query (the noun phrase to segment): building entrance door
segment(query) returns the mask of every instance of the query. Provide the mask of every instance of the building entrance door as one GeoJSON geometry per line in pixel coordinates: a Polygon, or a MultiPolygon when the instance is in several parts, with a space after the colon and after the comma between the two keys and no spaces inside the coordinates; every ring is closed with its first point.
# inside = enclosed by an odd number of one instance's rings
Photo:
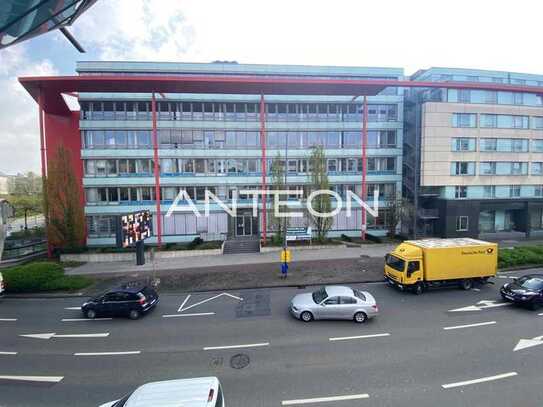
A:
{"type": "Polygon", "coordinates": [[[242,237],[251,236],[253,229],[253,217],[249,214],[245,214],[236,217],[236,237],[242,237]]]}

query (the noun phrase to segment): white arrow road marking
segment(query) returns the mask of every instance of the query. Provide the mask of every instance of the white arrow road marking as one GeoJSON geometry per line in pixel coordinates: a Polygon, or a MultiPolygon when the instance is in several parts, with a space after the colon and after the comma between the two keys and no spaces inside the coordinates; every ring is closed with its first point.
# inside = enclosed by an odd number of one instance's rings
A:
{"type": "Polygon", "coordinates": [[[73,322],[92,321],[97,321],[112,320],[112,318],[96,318],[92,319],[84,318],[64,318],[66,319],[61,319],[61,322],[73,322]]]}
{"type": "Polygon", "coordinates": [[[539,313],[538,316],[543,316],[543,313],[539,313]]]}
{"type": "Polygon", "coordinates": [[[491,308],[506,306],[512,305],[512,303],[506,302],[496,303],[495,301],[491,300],[482,300],[477,303],[477,305],[473,305],[455,309],[449,310],[449,312],[453,312],[474,311],[480,311],[484,309],[491,308]]]}
{"type": "Polygon", "coordinates": [[[172,314],[162,315],[163,318],[183,317],[202,316],[215,315],[215,312],[208,312],[204,313],[198,313],[178,314],[172,314]]]}
{"type": "Polygon", "coordinates": [[[17,318],[0,318],[0,322],[13,322],[17,321],[17,318]]]}
{"type": "Polygon", "coordinates": [[[0,351],[0,355],[17,355],[18,353],[19,352],[14,352],[0,351]]]}
{"type": "Polygon", "coordinates": [[[508,372],[510,373],[506,373],[493,376],[476,379],[465,381],[447,384],[443,384],[442,387],[445,389],[463,386],[474,384],[491,381],[497,380],[510,377],[516,376],[518,374],[515,372],[508,372]]]}
{"type": "Polygon", "coordinates": [[[63,309],[68,310],[81,310],[81,307],[66,307],[63,309]]]}
{"type": "Polygon", "coordinates": [[[22,381],[45,382],[57,383],[60,382],[64,377],[62,376],[0,376],[0,380],[9,380],[22,381]]]}
{"type": "Polygon", "coordinates": [[[498,323],[495,321],[490,321],[488,322],[484,322],[471,324],[465,325],[454,326],[444,327],[443,330],[453,330],[466,328],[482,326],[491,325],[498,323]]]}
{"type": "Polygon", "coordinates": [[[140,351],[126,351],[122,352],[82,352],[74,353],[74,356],[105,356],[124,355],[132,355],[139,354],[142,352],[140,351]]]}
{"type": "Polygon", "coordinates": [[[362,339],[379,337],[383,337],[390,336],[390,333],[384,333],[380,334],[374,334],[357,336],[341,337],[333,337],[329,338],[329,341],[339,341],[357,339],[362,339]]]}
{"type": "Polygon", "coordinates": [[[177,313],[178,312],[182,312],[181,311],[191,296],[189,293],[178,309],[177,313]]]}
{"type": "Polygon", "coordinates": [[[66,334],[46,333],[40,334],[30,334],[18,335],[24,337],[41,339],[62,338],[90,338],[105,337],[109,336],[109,333],[105,333],[83,334],[66,334]]]}
{"type": "Polygon", "coordinates": [[[183,307],[186,303],[190,297],[190,295],[187,296],[181,306],[178,310],[178,312],[183,312],[188,310],[199,305],[201,305],[208,302],[223,296],[227,296],[237,300],[239,301],[243,301],[243,298],[239,297],[226,293],[222,293],[207,299],[201,301],[184,308],[183,307]]]}
{"type": "Polygon", "coordinates": [[[269,342],[265,342],[267,343],[257,343],[253,344],[235,345],[221,346],[209,347],[204,347],[203,350],[214,350],[227,349],[246,348],[255,347],[259,347],[270,346],[269,342]]]}
{"type": "Polygon", "coordinates": [[[539,336],[531,339],[520,339],[519,341],[513,350],[514,351],[516,351],[532,347],[543,344],[543,336],[539,336]]]}
{"type": "Polygon", "coordinates": [[[311,403],[328,402],[341,401],[350,400],[365,399],[369,398],[369,394],[355,394],[353,395],[335,396],[306,399],[288,400],[282,401],[282,406],[307,404],[311,403]]]}

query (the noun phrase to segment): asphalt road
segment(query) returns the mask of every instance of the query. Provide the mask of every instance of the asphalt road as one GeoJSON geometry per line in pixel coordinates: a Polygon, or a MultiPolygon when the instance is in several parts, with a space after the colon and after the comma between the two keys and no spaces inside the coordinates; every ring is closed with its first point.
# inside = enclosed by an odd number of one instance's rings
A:
{"type": "Polygon", "coordinates": [[[123,320],[65,321],[82,317],[77,310],[65,309],[81,305],[77,299],[4,299],[0,304],[0,406],[94,406],[117,398],[148,381],[216,375],[222,381],[228,406],[250,407],[291,405],[296,402],[311,406],[415,406],[419,407],[506,406],[538,407],[543,405],[542,369],[543,344],[513,352],[520,339],[530,339],[543,335],[543,309],[535,312],[513,306],[501,306],[498,289],[507,278],[495,278],[496,284],[467,292],[451,289],[429,292],[419,296],[400,292],[381,283],[358,285],[376,296],[382,315],[362,326],[348,321],[318,321],[306,324],[291,318],[286,307],[290,298],[303,289],[284,288],[234,291],[199,304],[222,293],[217,292],[162,295],[159,307],[138,321],[123,320]],[[45,333],[61,335],[106,334],[99,337],[55,337],[44,339],[19,336],[45,333]],[[54,377],[58,382],[24,381],[4,376],[29,376],[54,377]],[[337,397],[328,402],[317,402],[311,399],[337,397]],[[126,354],[95,354],[112,352],[131,352],[126,354]],[[465,311],[450,311],[472,306],[465,311]],[[239,353],[248,357],[234,358],[239,353]]]}

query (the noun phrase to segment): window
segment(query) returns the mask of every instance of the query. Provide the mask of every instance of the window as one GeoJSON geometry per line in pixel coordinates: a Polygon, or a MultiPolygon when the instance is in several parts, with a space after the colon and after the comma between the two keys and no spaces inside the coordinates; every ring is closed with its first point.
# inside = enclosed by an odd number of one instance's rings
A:
{"type": "Polygon", "coordinates": [[[532,162],[532,166],[531,173],[533,175],[543,175],[543,162],[532,162]]]}
{"type": "Polygon", "coordinates": [[[516,152],[527,152],[528,150],[528,140],[526,139],[512,139],[511,142],[511,151],[516,152]]]}
{"type": "Polygon", "coordinates": [[[489,128],[496,128],[498,122],[497,115],[493,114],[481,114],[480,117],[480,127],[489,128]]]}
{"type": "Polygon", "coordinates": [[[452,118],[452,126],[455,127],[468,128],[472,128],[476,127],[476,114],[472,113],[453,113],[452,118]]]}
{"type": "Polygon", "coordinates": [[[496,104],[498,103],[497,92],[495,91],[484,91],[484,103],[491,104],[496,104]]]}
{"type": "Polygon", "coordinates": [[[336,172],[337,170],[337,160],[335,159],[329,159],[328,162],[328,172],[336,172]]]}
{"type": "Polygon", "coordinates": [[[458,199],[462,199],[467,198],[467,186],[456,186],[455,189],[455,198],[458,199]]]}
{"type": "Polygon", "coordinates": [[[464,89],[459,89],[458,92],[458,102],[461,103],[470,103],[471,101],[471,95],[470,90],[464,89]]]}
{"type": "Polygon", "coordinates": [[[491,185],[485,185],[483,188],[483,197],[486,198],[495,198],[495,186],[491,185]]]}
{"type": "Polygon", "coordinates": [[[537,140],[532,140],[532,151],[537,152],[543,152],[543,139],[535,139],[537,140]]]}
{"type": "Polygon", "coordinates": [[[335,296],[337,297],[330,297],[326,300],[324,304],[327,305],[338,305],[339,303],[339,297],[335,296]]]}
{"type": "Polygon", "coordinates": [[[509,188],[509,196],[512,198],[516,198],[520,197],[521,193],[521,186],[519,185],[511,185],[509,188]]]}
{"type": "Polygon", "coordinates": [[[356,304],[357,302],[355,298],[354,297],[346,296],[340,296],[340,304],[345,305],[352,304],[356,304]]]}
{"type": "Polygon", "coordinates": [[[475,151],[476,147],[475,138],[459,137],[461,138],[452,138],[452,151],[475,151]]]}
{"type": "Polygon", "coordinates": [[[496,173],[496,162],[480,162],[480,175],[495,175],[496,173]]]}
{"type": "Polygon", "coordinates": [[[532,117],[532,128],[537,129],[543,129],[543,117],[532,117]]]}
{"type": "Polygon", "coordinates": [[[473,162],[452,162],[451,165],[451,175],[475,175],[475,163],[473,162]]]}
{"type": "Polygon", "coordinates": [[[534,191],[534,195],[537,197],[543,197],[543,185],[535,185],[534,191]]]}
{"type": "Polygon", "coordinates": [[[480,140],[480,149],[482,152],[487,151],[496,151],[497,149],[497,139],[495,138],[483,138],[481,139],[480,140]]]}
{"type": "Polygon", "coordinates": [[[456,219],[456,231],[468,231],[468,220],[469,220],[468,216],[457,216],[456,219]]]}

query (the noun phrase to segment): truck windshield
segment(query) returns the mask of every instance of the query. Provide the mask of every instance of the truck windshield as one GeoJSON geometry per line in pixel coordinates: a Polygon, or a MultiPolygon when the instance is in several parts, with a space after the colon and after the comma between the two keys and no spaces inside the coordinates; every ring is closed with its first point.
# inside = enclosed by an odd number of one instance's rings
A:
{"type": "Polygon", "coordinates": [[[405,261],[393,255],[388,254],[386,257],[386,265],[396,270],[401,272],[404,271],[405,265],[405,261]]]}

